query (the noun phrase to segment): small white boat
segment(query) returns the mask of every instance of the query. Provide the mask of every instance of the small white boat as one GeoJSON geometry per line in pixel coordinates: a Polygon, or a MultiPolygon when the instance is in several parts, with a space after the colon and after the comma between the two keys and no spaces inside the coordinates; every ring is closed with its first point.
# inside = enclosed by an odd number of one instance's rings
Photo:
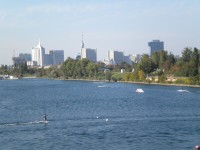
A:
{"type": "Polygon", "coordinates": [[[137,88],[139,89],[136,89],[136,93],[144,93],[144,92],[141,88],[137,88]]]}

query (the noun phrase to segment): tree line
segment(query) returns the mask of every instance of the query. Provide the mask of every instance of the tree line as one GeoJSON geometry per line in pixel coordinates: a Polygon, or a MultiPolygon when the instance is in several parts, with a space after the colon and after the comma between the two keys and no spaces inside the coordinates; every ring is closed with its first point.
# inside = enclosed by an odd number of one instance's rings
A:
{"type": "Polygon", "coordinates": [[[106,65],[100,62],[95,63],[86,59],[77,60],[69,57],[58,67],[51,67],[47,69],[41,68],[31,68],[27,67],[26,63],[17,65],[15,65],[11,68],[5,65],[0,67],[0,74],[10,74],[18,76],[24,76],[33,75],[39,77],[59,78],[68,79],[72,78],[73,79],[89,79],[121,81],[134,81],[151,82],[146,78],[150,76],[153,77],[158,77],[158,82],[165,82],[167,76],[177,77],[178,79],[177,83],[192,84],[196,84],[200,85],[200,51],[196,48],[190,48],[186,47],[182,52],[182,56],[180,58],[176,58],[173,54],[163,50],[159,52],[154,52],[152,56],[144,54],[139,62],[131,64],[131,65],[125,62],[123,62],[114,66],[112,65],[106,65]],[[120,73],[121,69],[125,70],[125,73],[120,73]]]}
{"type": "Polygon", "coordinates": [[[179,80],[176,82],[181,82],[185,84],[200,84],[200,51],[196,48],[190,48],[186,47],[182,52],[182,56],[180,58],[176,58],[173,54],[163,50],[159,52],[154,52],[152,56],[148,56],[150,55],[144,54],[140,62],[136,64],[134,68],[135,72],[134,73],[130,73],[126,75],[126,80],[133,81],[145,81],[147,76],[155,76],[159,77],[159,81],[161,82],[165,82],[166,77],[169,76],[177,77],[179,80]],[[180,77],[186,77],[181,79],[180,77]],[[179,81],[182,80],[184,81],[179,81]]]}

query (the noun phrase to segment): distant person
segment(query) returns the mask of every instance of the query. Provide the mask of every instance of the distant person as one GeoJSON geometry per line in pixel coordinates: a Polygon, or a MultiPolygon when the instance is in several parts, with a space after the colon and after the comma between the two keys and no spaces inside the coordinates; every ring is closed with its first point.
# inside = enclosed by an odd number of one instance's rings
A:
{"type": "Polygon", "coordinates": [[[47,121],[47,116],[48,115],[44,114],[44,121],[47,121]]]}

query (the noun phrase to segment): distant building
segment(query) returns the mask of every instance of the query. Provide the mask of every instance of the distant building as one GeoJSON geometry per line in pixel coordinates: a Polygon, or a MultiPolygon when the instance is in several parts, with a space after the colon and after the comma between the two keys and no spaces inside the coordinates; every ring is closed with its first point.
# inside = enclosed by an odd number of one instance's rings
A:
{"type": "Polygon", "coordinates": [[[140,62],[142,58],[142,55],[138,54],[136,56],[136,63],[140,62]]]}
{"type": "Polygon", "coordinates": [[[108,56],[108,60],[112,62],[112,65],[116,65],[122,63],[124,60],[124,56],[123,52],[115,51],[108,51],[107,58],[108,56]]]}
{"type": "Polygon", "coordinates": [[[96,49],[86,48],[82,48],[81,51],[81,59],[85,58],[96,63],[97,61],[97,50],[96,49]]]}
{"type": "Polygon", "coordinates": [[[164,42],[158,40],[154,40],[150,42],[149,41],[148,45],[150,48],[150,56],[152,56],[154,52],[158,52],[164,50],[164,42]]]}
{"type": "Polygon", "coordinates": [[[35,61],[27,61],[27,66],[36,67],[37,66],[37,62],[35,61]]]}
{"type": "Polygon", "coordinates": [[[50,65],[57,65],[63,62],[64,62],[64,50],[51,50],[50,49],[49,54],[45,54],[45,48],[41,46],[40,41],[39,44],[34,48],[32,48],[32,62],[28,61],[27,65],[30,66],[35,66],[37,63],[37,66],[42,67],[50,65]]]}
{"type": "Polygon", "coordinates": [[[84,47],[84,43],[82,38],[81,50],[81,54],[79,55],[81,55],[81,59],[85,58],[96,63],[97,61],[97,50],[96,49],[86,48],[84,47]]]}
{"type": "Polygon", "coordinates": [[[49,54],[45,54],[44,57],[44,66],[48,66],[52,64],[52,59],[50,55],[49,54]]]}
{"type": "Polygon", "coordinates": [[[128,63],[128,64],[132,65],[132,64],[137,62],[137,56],[133,55],[127,55],[129,56],[124,56],[124,62],[128,63]]]}
{"type": "Polygon", "coordinates": [[[13,65],[15,67],[26,62],[25,59],[23,59],[19,57],[12,57],[13,65]]]}
{"type": "Polygon", "coordinates": [[[62,63],[63,61],[64,63],[64,50],[50,50],[49,53],[50,64],[53,65],[57,65],[62,63]]]}
{"type": "Polygon", "coordinates": [[[113,61],[106,59],[105,59],[101,62],[108,66],[109,65],[113,65],[113,61]]]}
{"type": "Polygon", "coordinates": [[[41,46],[40,41],[39,43],[36,47],[32,48],[32,61],[38,62],[37,63],[37,65],[41,67],[43,67],[45,64],[45,48],[41,46]]]}
{"type": "Polygon", "coordinates": [[[19,56],[20,58],[25,60],[27,63],[27,61],[31,61],[31,54],[25,53],[20,53],[19,56]]]}
{"type": "Polygon", "coordinates": [[[20,53],[18,57],[12,57],[13,65],[15,67],[17,67],[21,64],[23,64],[27,62],[27,61],[31,61],[31,54],[25,54],[27,53],[24,54],[20,53]]]}
{"type": "Polygon", "coordinates": [[[45,54],[44,57],[45,55],[44,60],[44,66],[55,65],[62,64],[60,63],[64,62],[64,50],[51,50],[50,49],[49,54],[45,54]]]}

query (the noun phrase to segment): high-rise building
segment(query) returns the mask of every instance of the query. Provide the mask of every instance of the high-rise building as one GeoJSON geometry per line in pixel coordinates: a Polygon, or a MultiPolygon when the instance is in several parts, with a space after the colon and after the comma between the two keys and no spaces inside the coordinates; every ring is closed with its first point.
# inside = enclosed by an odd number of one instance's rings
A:
{"type": "Polygon", "coordinates": [[[85,58],[91,61],[96,62],[97,62],[97,50],[96,49],[86,48],[84,47],[83,36],[82,34],[82,38],[81,51],[81,59],[85,58]]]}
{"type": "Polygon", "coordinates": [[[44,66],[47,66],[52,64],[52,59],[50,55],[49,54],[45,54],[44,57],[44,66]]]}
{"type": "Polygon", "coordinates": [[[27,61],[31,61],[31,54],[27,53],[20,53],[19,56],[20,58],[25,60],[27,63],[27,61]]]}
{"type": "Polygon", "coordinates": [[[50,64],[55,65],[57,65],[63,62],[64,62],[64,50],[50,50],[49,52],[50,64]]]}
{"type": "Polygon", "coordinates": [[[26,62],[25,59],[23,59],[19,57],[12,57],[13,65],[15,67],[26,62]]]}
{"type": "Polygon", "coordinates": [[[29,61],[31,61],[31,54],[23,53],[25,54],[21,53],[20,53],[18,57],[12,57],[13,62],[13,66],[15,67],[21,64],[23,64],[29,61]]]}
{"type": "Polygon", "coordinates": [[[108,60],[112,62],[112,65],[116,65],[122,63],[124,60],[124,56],[123,52],[115,51],[108,51],[108,60]]]}
{"type": "Polygon", "coordinates": [[[37,62],[37,65],[41,67],[45,65],[45,48],[41,46],[40,41],[39,44],[34,48],[32,48],[32,61],[33,61],[37,62]]]}
{"type": "Polygon", "coordinates": [[[159,40],[154,40],[150,42],[149,41],[148,45],[150,48],[150,56],[152,56],[154,52],[158,52],[164,50],[164,42],[163,42],[159,40]]]}
{"type": "Polygon", "coordinates": [[[49,65],[57,65],[63,62],[64,62],[64,50],[51,50],[50,49],[49,54],[45,54],[45,48],[41,46],[40,41],[39,44],[34,48],[32,48],[32,62],[35,62],[33,63],[29,62],[28,64],[30,65],[34,65],[34,67],[36,63],[37,65],[37,66],[41,67],[49,65]]]}
{"type": "Polygon", "coordinates": [[[86,48],[82,48],[81,51],[81,59],[85,58],[91,61],[96,62],[97,62],[97,56],[96,49],[86,48]]]}
{"type": "Polygon", "coordinates": [[[136,60],[136,56],[135,55],[131,55],[131,54],[127,56],[124,56],[124,62],[129,63],[127,64],[133,65],[131,64],[138,62],[136,60]]]}

